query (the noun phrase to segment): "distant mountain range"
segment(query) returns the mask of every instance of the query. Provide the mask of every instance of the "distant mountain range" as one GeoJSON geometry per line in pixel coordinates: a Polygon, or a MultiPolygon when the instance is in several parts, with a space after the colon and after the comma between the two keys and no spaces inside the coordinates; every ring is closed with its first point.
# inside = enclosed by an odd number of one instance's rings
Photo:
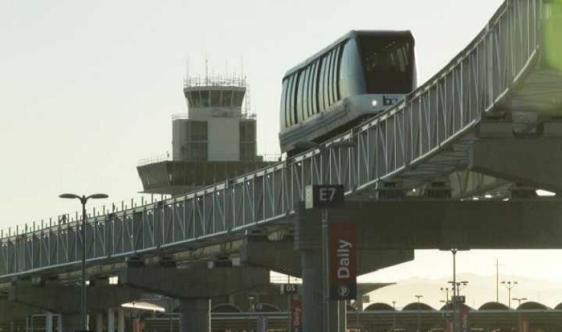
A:
{"type": "MultiPolygon", "coordinates": [[[[370,293],[370,303],[383,302],[390,304],[394,301],[399,309],[410,303],[417,301],[414,295],[423,295],[421,301],[437,309],[445,305],[441,301],[445,300],[446,293],[439,288],[452,287],[446,283],[449,279],[429,279],[411,278],[402,280],[393,285],[382,288],[370,293]]],[[[503,278],[499,280],[514,280],[519,283],[511,289],[511,298],[527,298],[527,301],[536,301],[552,308],[562,302],[562,281],[558,283],[535,280],[525,278],[511,277],[507,279],[503,278]]],[[[462,274],[457,277],[457,281],[468,281],[469,283],[466,287],[462,287],[460,293],[466,296],[466,305],[476,309],[486,302],[496,301],[496,276],[483,276],[471,274],[462,274]]],[[[499,302],[508,305],[508,289],[500,283],[499,288],[499,302]]],[[[511,300],[512,307],[517,307],[517,301],[511,300]]],[[[449,295],[453,294],[449,290],[449,295]]]]}

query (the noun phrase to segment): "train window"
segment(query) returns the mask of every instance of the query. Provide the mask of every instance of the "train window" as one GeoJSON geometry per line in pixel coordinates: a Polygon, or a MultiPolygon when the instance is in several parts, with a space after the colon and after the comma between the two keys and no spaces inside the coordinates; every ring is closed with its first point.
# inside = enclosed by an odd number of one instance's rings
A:
{"type": "Polygon", "coordinates": [[[314,114],[313,104],[314,94],[313,92],[315,71],[316,63],[312,63],[309,68],[309,75],[308,82],[309,80],[308,87],[307,99],[308,111],[309,117],[313,116],[314,114]]]}
{"type": "Polygon", "coordinates": [[[290,120],[290,124],[292,125],[296,124],[296,120],[294,116],[294,98],[295,94],[294,90],[296,77],[296,74],[293,74],[290,79],[287,101],[287,103],[288,115],[290,120]]]}
{"type": "Polygon", "coordinates": [[[298,85],[298,73],[295,73],[292,78],[291,94],[290,99],[290,114],[292,119],[292,123],[294,124],[298,123],[298,119],[296,115],[296,97],[297,97],[296,93],[298,85]]]}
{"type": "Polygon", "coordinates": [[[338,47],[334,49],[333,54],[334,60],[333,58],[332,75],[332,79],[330,87],[332,94],[332,103],[334,103],[338,100],[337,89],[337,73],[339,66],[339,47],[338,47]]]}
{"type": "Polygon", "coordinates": [[[319,93],[320,103],[320,111],[322,112],[326,110],[328,106],[327,83],[329,67],[329,58],[326,54],[322,59],[320,79],[319,93]]]}
{"type": "Polygon", "coordinates": [[[286,102],[285,102],[287,91],[287,79],[282,80],[282,92],[280,106],[280,125],[282,129],[288,127],[286,112],[286,102]]]}
{"type": "Polygon", "coordinates": [[[380,36],[360,36],[360,42],[361,56],[366,80],[368,93],[409,93],[413,88],[412,77],[414,61],[413,62],[412,42],[411,38],[391,36],[382,37],[380,36]]]}
{"type": "Polygon", "coordinates": [[[309,65],[306,70],[305,73],[305,85],[303,91],[303,109],[304,118],[307,119],[310,117],[310,107],[309,103],[310,99],[311,72],[312,66],[309,65]]]}
{"type": "Polygon", "coordinates": [[[293,97],[292,104],[293,112],[293,116],[295,123],[299,123],[300,119],[298,115],[298,91],[301,79],[302,70],[295,75],[293,91],[293,97]]]}
{"type": "Polygon", "coordinates": [[[294,115],[293,108],[293,99],[294,93],[293,91],[295,76],[294,74],[290,77],[289,82],[287,94],[287,106],[286,104],[287,112],[287,116],[289,120],[290,125],[294,125],[295,124],[295,120],[293,116],[294,115]]]}
{"type": "Polygon", "coordinates": [[[323,110],[322,97],[323,90],[322,92],[323,71],[323,66],[324,58],[319,58],[318,63],[319,67],[317,76],[318,75],[316,83],[317,84],[316,91],[317,108],[317,112],[322,112],[323,110]]]}
{"type": "Polygon", "coordinates": [[[326,97],[327,99],[326,103],[326,108],[330,107],[332,105],[333,101],[333,96],[331,88],[333,80],[333,73],[334,57],[334,53],[335,52],[331,51],[328,56],[329,58],[328,63],[327,74],[326,87],[325,85],[326,93],[326,97]]]}
{"type": "Polygon", "coordinates": [[[336,57],[336,49],[335,49],[331,52],[331,56],[330,77],[329,85],[330,105],[331,105],[335,102],[336,98],[334,89],[333,89],[335,81],[335,77],[336,57]]]}
{"type": "Polygon", "coordinates": [[[309,93],[309,99],[310,115],[312,116],[317,113],[316,112],[316,95],[317,77],[317,73],[318,63],[316,60],[311,66],[310,86],[309,93]]]}
{"type": "Polygon", "coordinates": [[[289,126],[293,125],[291,113],[291,103],[290,105],[291,96],[292,76],[290,76],[287,80],[287,87],[285,109],[286,116],[286,120],[289,126]]]}
{"type": "Polygon", "coordinates": [[[296,104],[295,108],[296,110],[297,122],[301,122],[305,119],[304,115],[305,117],[303,106],[303,100],[305,81],[305,76],[306,72],[304,70],[300,70],[298,74],[298,85],[296,91],[296,104]]]}
{"type": "Polygon", "coordinates": [[[306,102],[306,98],[305,96],[306,92],[307,78],[307,70],[303,69],[301,72],[299,83],[299,113],[298,111],[299,118],[299,122],[303,121],[307,118],[305,100],[306,102]]]}
{"type": "Polygon", "coordinates": [[[334,69],[334,77],[335,77],[333,86],[335,97],[336,95],[336,100],[341,100],[340,83],[339,85],[340,79],[340,71],[342,58],[343,50],[343,45],[341,45],[337,48],[336,59],[336,65],[334,69]]]}

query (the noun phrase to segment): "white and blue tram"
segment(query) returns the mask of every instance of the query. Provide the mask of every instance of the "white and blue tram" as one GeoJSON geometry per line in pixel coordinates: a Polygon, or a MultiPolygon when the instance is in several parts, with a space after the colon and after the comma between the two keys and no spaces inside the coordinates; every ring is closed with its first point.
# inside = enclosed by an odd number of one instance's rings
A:
{"type": "Polygon", "coordinates": [[[281,150],[290,156],[300,152],[302,146],[318,143],[351,127],[368,116],[381,111],[396,103],[407,94],[416,88],[416,71],[414,49],[414,39],[410,31],[351,31],[324,49],[287,72],[283,78],[280,108],[280,140],[281,150]]]}

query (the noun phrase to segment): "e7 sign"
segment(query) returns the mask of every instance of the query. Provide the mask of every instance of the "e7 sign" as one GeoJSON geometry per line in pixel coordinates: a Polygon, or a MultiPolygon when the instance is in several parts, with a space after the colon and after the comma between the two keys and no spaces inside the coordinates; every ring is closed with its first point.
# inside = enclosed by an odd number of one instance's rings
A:
{"type": "Polygon", "coordinates": [[[343,206],[344,202],[344,189],[343,185],[310,185],[305,188],[305,209],[318,208],[334,208],[343,206]]]}

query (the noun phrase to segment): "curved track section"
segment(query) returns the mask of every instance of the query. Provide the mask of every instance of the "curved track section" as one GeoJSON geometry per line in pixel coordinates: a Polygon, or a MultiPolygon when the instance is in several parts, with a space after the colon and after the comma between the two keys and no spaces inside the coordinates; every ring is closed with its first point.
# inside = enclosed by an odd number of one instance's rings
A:
{"type": "MultiPolygon", "coordinates": [[[[155,255],[178,252],[199,247],[210,242],[217,243],[239,237],[245,230],[288,222],[298,202],[303,200],[305,186],[311,184],[344,183],[347,196],[367,195],[384,181],[398,179],[409,185],[416,185],[435,177],[445,175],[466,166],[467,150],[477,137],[477,126],[489,116],[504,117],[514,110],[550,113],[561,108],[562,76],[560,71],[552,70],[545,66],[544,55],[559,45],[548,45],[543,37],[544,27],[549,25],[550,6],[562,6],[546,0],[511,0],[504,3],[480,34],[440,72],[395,107],[340,136],[300,155],[270,167],[179,197],[125,210],[120,210],[90,218],[87,228],[87,260],[90,265],[110,263],[134,255],[155,255]]],[[[78,269],[82,242],[78,222],[53,224],[40,228],[3,236],[0,240],[0,281],[22,274],[55,272],[78,269]]]]}

